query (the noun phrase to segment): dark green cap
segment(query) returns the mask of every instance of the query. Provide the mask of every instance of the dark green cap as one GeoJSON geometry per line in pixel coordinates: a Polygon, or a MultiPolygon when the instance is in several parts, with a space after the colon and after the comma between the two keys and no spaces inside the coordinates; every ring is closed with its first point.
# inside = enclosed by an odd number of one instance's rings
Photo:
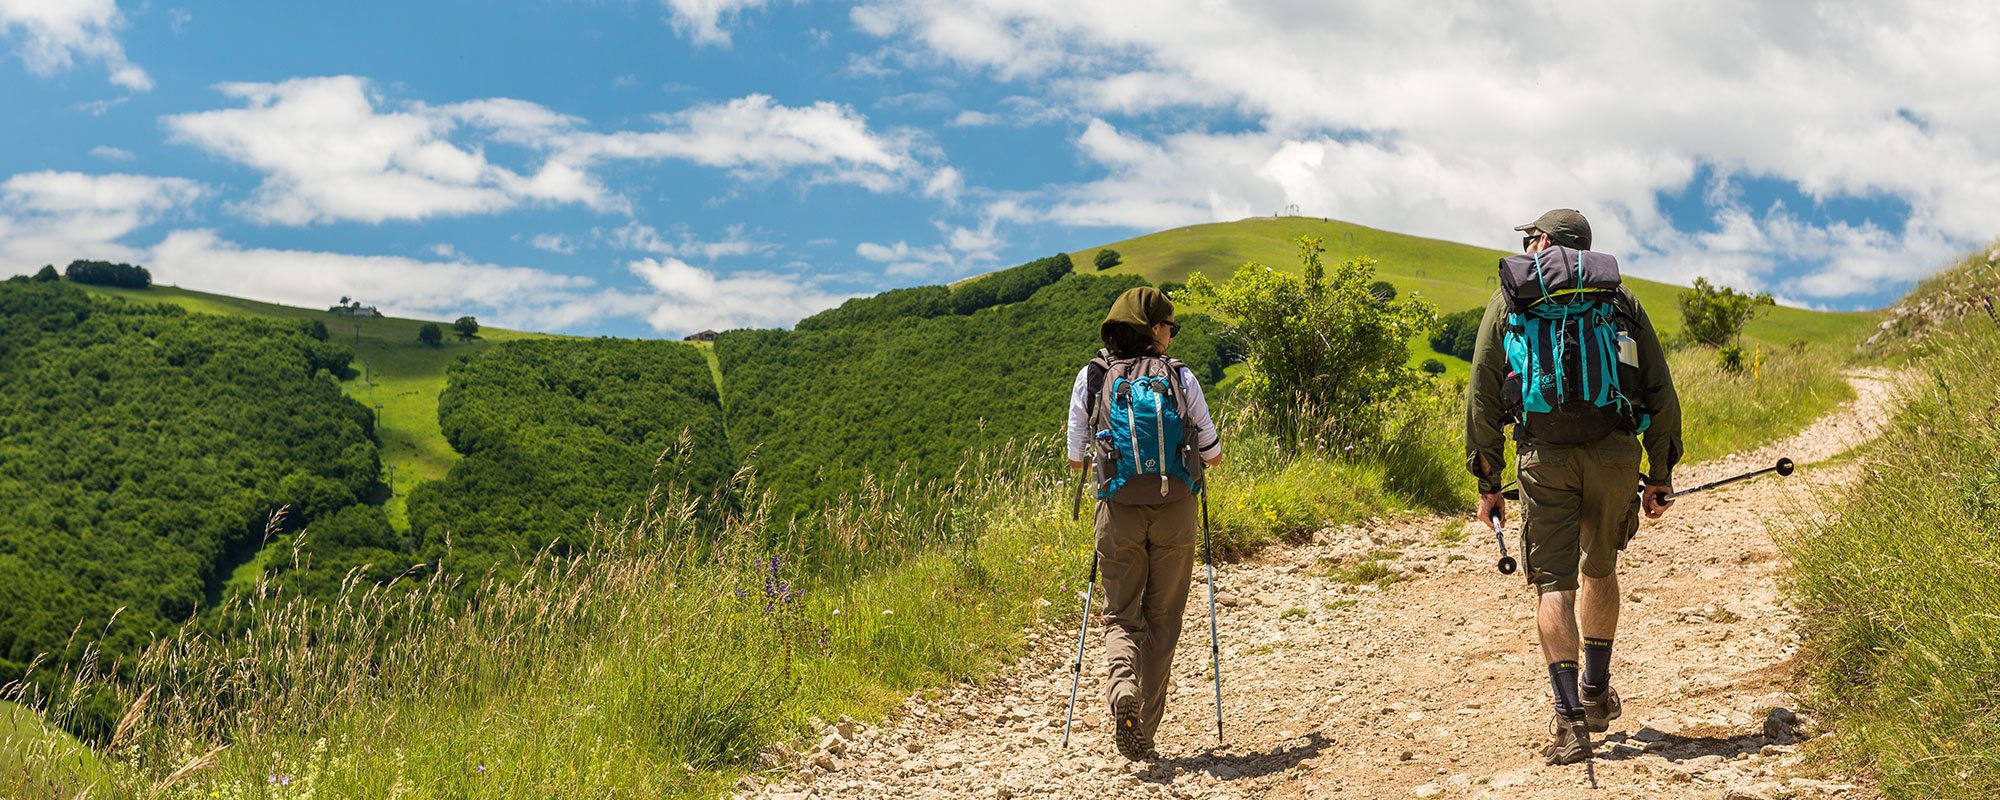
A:
{"type": "Polygon", "coordinates": [[[1589,250],[1592,240],[1590,225],[1583,215],[1575,209],[1551,209],[1532,222],[1516,227],[1516,231],[1538,231],[1548,234],[1556,244],[1575,249],[1589,250]]]}

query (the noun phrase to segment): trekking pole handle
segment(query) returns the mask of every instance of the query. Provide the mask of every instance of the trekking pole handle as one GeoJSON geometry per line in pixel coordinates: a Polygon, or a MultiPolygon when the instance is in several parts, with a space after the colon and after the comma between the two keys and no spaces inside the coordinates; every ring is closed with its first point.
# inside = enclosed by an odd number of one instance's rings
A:
{"type": "Polygon", "coordinates": [[[1497,570],[1504,575],[1510,575],[1517,571],[1518,565],[1514,558],[1508,555],[1503,528],[1498,515],[1490,516],[1488,520],[1495,534],[1501,555],[1497,563],[1497,570]]]}

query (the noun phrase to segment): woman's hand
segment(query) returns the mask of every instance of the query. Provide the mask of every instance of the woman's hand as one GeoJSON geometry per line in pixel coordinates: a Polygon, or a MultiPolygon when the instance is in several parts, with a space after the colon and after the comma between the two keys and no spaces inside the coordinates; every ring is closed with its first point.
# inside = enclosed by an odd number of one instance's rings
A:
{"type": "Polygon", "coordinates": [[[1069,460],[1068,464],[1071,470],[1081,470],[1085,468],[1085,462],[1074,460],[1069,460]]]}

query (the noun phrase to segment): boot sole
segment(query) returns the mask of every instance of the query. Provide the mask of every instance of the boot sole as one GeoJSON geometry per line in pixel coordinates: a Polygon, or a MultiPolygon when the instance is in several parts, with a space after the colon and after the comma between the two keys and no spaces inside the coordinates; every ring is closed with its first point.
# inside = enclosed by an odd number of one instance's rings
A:
{"type": "Polygon", "coordinates": [[[1146,749],[1139,727],[1139,719],[1136,701],[1121,702],[1116,710],[1114,739],[1119,753],[1131,761],[1143,761],[1146,757],[1146,749]]]}

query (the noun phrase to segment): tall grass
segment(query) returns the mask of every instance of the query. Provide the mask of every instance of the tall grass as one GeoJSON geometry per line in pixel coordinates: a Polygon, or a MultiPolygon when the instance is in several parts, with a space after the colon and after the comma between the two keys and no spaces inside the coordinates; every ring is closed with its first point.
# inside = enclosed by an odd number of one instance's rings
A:
{"type": "Polygon", "coordinates": [[[1745,359],[1762,357],[1762,364],[1732,371],[1719,367],[1714,349],[1695,345],[1670,353],[1668,360],[1683,413],[1684,464],[1755,448],[1797,434],[1819,417],[1853,398],[1853,390],[1841,374],[1840,364],[1846,360],[1846,343],[1827,343],[1819,346],[1799,345],[1775,348],[1754,346],[1745,359]]]}
{"type": "Polygon", "coordinates": [[[1965,319],[1959,332],[1934,334],[1928,354],[1913,366],[1922,378],[1908,387],[1908,402],[1884,437],[1873,446],[1864,479],[1830,504],[1831,516],[1796,519],[1785,543],[1796,563],[1795,590],[1806,613],[1808,645],[1818,704],[1839,716],[1838,737],[1849,753],[1871,765],[1887,796],[1917,798],[1988,798],[2000,796],[2000,371],[2000,333],[1990,317],[1965,319]]]}
{"type": "MultiPolygon", "coordinates": [[[[0,795],[176,797],[664,797],[709,795],[726,788],[769,743],[810,738],[813,718],[880,716],[915,689],[978,677],[1018,648],[1023,627],[1076,611],[1089,547],[1089,521],[1070,521],[1071,478],[1039,443],[970,461],[954,480],[918,486],[894,477],[874,482],[808,523],[775,526],[757,509],[728,516],[676,487],[664,487],[625,519],[598,522],[591,546],[565,558],[538,552],[514,578],[463,586],[442,575],[413,573],[385,586],[351,580],[332,603],[292,599],[264,584],[213,611],[223,622],[188,626],[150,649],[116,681],[94,671],[75,677],[79,689],[113,689],[130,713],[87,769],[75,752],[50,745],[0,778],[0,795]]],[[[1331,461],[1250,439],[1231,439],[1232,462],[1216,472],[1218,544],[1231,555],[1320,526],[1415,505],[1387,485],[1397,469],[1356,453],[1331,461]]],[[[44,700],[37,704],[59,725],[67,709],[44,700]]],[[[758,496],[753,477],[742,475],[741,495],[758,496]]]]}

